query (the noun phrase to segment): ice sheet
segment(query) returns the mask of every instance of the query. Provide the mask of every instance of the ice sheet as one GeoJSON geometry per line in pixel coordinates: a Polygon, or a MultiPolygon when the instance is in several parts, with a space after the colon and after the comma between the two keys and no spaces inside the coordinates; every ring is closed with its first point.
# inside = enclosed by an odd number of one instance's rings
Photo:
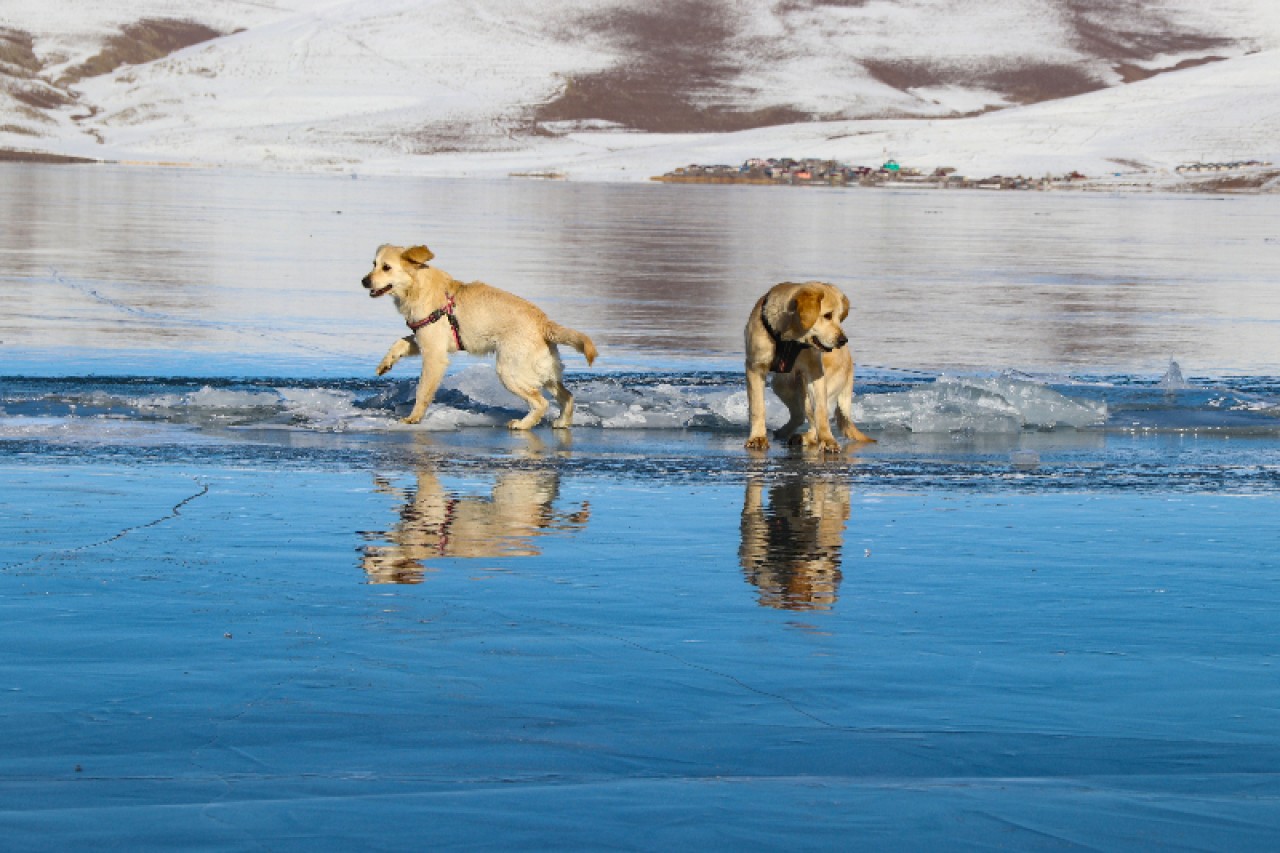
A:
{"type": "Polygon", "coordinates": [[[0,316],[0,667],[0,826],[15,849],[721,848],[1029,849],[1270,849],[1279,826],[1275,659],[1280,418],[1272,212],[1264,204],[1160,198],[1019,200],[886,193],[870,208],[833,193],[766,195],[665,188],[347,180],[116,170],[7,170],[0,197],[17,228],[0,231],[8,271],[0,316]],[[581,401],[579,428],[514,435],[501,425],[514,411],[489,362],[458,357],[423,426],[400,425],[416,376],[413,361],[378,379],[371,368],[403,326],[357,287],[373,247],[397,234],[433,243],[457,275],[511,287],[597,339],[603,356],[591,369],[567,353],[568,382],[581,401]],[[746,453],[741,324],[765,284],[797,276],[833,278],[852,294],[859,416],[879,442],[822,455],[785,447],[746,453]]]}
{"type": "MultiPolygon", "coordinates": [[[[860,377],[878,368],[938,374],[988,373],[1161,375],[1175,358],[1189,380],[1238,375],[1280,376],[1280,298],[1274,286],[1280,251],[1272,199],[1018,193],[854,192],[743,187],[582,185],[549,182],[368,179],[112,168],[68,169],[0,164],[0,211],[25,228],[0,231],[0,249],[9,260],[0,282],[8,298],[0,317],[0,374],[37,376],[298,377],[373,378],[373,368],[405,326],[389,301],[369,299],[359,284],[378,245],[428,243],[441,268],[463,281],[482,280],[535,302],[556,321],[592,335],[601,355],[590,371],[577,353],[563,353],[569,372],[615,372],[639,369],[741,371],[743,324],[760,294],[777,281],[816,279],[837,283],[852,301],[846,324],[860,377]],[[79,235],[80,251],[66,252],[67,234],[79,235]]],[[[412,377],[416,362],[406,359],[388,379],[412,377]]],[[[455,370],[477,362],[460,354],[455,370]]]]}
{"type": "MultiPolygon", "coordinates": [[[[399,421],[412,408],[416,379],[360,380],[153,380],[72,377],[50,380],[10,378],[0,390],[0,437],[114,443],[168,436],[170,443],[192,443],[232,432],[265,429],[290,430],[303,434],[441,433],[476,428],[499,429],[526,410],[503,386],[490,364],[472,364],[446,377],[422,424],[408,427],[399,421]]],[[[1128,432],[1215,436],[1280,436],[1280,383],[1257,376],[1172,389],[1165,378],[1082,378],[1010,376],[944,376],[932,381],[916,376],[909,381],[887,374],[866,378],[853,406],[857,422],[874,436],[901,435],[944,439],[1006,437],[1011,440],[1036,432],[1128,432]]],[[[737,373],[704,372],[696,374],[650,372],[570,374],[567,383],[576,395],[576,422],[580,429],[612,431],[694,431],[740,436],[746,432],[748,413],[743,377],[737,373]]],[[[766,402],[767,423],[776,428],[786,421],[786,407],[770,393],[766,402]]]]}
{"type": "Polygon", "coordinates": [[[286,447],[263,448],[231,465],[159,462],[142,450],[113,459],[7,460],[0,471],[0,636],[7,723],[0,735],[1,818],[9,844],[35,850],[126,844],[132,849],[462,846],[651,849],[655,844],[794,848],[859,844],[898,849],[1076,846],[1112,849],[1267,849],[1279,827],[1273,638],[1277,631],[1276,569],[1277,498],[1155,492],[900,491],[858,469],[779,458],[743,473],[670,476],[657,466],[616,476],[639,445],[587,446],[534,453],[407,445],[396,461],[346,453],[347,464],[290,466],[286,447]]]}

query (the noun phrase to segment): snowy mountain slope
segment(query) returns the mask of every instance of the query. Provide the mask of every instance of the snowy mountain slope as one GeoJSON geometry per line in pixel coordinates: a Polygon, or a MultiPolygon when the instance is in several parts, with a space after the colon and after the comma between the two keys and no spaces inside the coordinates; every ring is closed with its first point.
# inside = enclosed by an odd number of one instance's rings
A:
{"type": "Polygon", "coordinates": [[[268,3],[210,0],[196,8],[174,1],[8,0],[0,10],[0,147],[101,158],[431,172],[463,168],[495,173],[527,166],[623,178],[621,161],[630,158],[630,172],[662,171],[711,151],[818,156],[823,151],[894,153],[980,172],[991,162],[1066,163],[1073,156],[1098,164],[1115,157],[1163,166],[1190,156],[1266,155],[1275,90],[1280,88],[1270,51],[1280,49],[1280,5],[1271,0],[1218,0],[1210,10],[1198,0],[1016,0],[976,5],[958,0],[585,0],[284,0],[268,3]],[[656,167],[660,151],[688,152],[656,167]],[[773,138],[781,148],[744,150],[773,138]]]}
{"type": "Polygon", "coordinates": [[[173,0],[131,0],[127,3],[107,3],[90,0],[59,0],[55,3],[19,1],[0,5],[0,129],[0,144],[21,148],[55,149],[84,147],[83,143],[94,139],[94,130],[79,127],[77,117],[92,114],[97,108],[82,98],[73,84],[84,75],[105,74],[124,63],[139,63],[160,57],[188,45],[296,12],[287,4],[211,3],[201,9],[197,18],[190,16],[190,4],[173,0]]]}
{"type": "Polygon", "coordinates": [[[866,120],[806,123],[716,135],[573,134],[561,144],[505,156],[454,154],[415,164],[418,174],[500,175],[514,172],[563,174],[576,179],[639,180],[691,163],[735,165],[750,157],[786,156],[824,158],[876,167],[888,156],[926,171],[948,166],[967,176],[1064,174],[1074,169],[1117,185],[1131,183],[1169,187],[1185,185],[1189,179],[1176,176],[1174,167],[1188,162],[1260,159],[1280,164],[1280,49],[1162,75],[1129,85],[963,119],[866,120]]]}
{"type": "MultiPolygon", "coordinates": [[[[369,147],[412,155],[459,148],[509,147],[507,137],[528,122],[524,112],[554,84],[557,74],[601,64],[605,60],[591,50],[565,45],[554,51],[544,49],[549,37],[534,23],[515,28],[510,18],[494,19],[480,3],[378,3],[375,15],[363,11],[369,4],[347,3],[296,16],[190,49],[158,63],[82,84],[87,97],[102,107],[94,123],[109,138],[128,148],[151,153],[196,152],[214,146],[233,160],[278,156],[275,149],[297,147],[341,162],[369,147]],[[430,28],[421,25],[424,8],[429,11],[430,28]]],[[[537,21],[531,10],[516,20],[537,21]]]]}

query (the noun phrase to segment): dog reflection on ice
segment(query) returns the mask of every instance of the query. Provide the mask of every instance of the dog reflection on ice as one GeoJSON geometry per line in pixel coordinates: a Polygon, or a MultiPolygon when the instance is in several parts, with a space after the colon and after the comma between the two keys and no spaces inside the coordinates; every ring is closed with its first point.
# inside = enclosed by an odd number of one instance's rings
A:
{"type": "Polygon", "coordinates": [[[762,477],[748,479],[741,518],[740,562],[747,580],[757,588],[760,605],[787,610],[828,610],[834,605],[841,580],[842,547],[846,525],[851,513],[850,485],[843,481],[791,476],[778,480],[766,490],[762,477]]]}
{"type": "Polygon", "coordinates": [[[535,538],[556,531],[572,531],[585,527],[591,511],[586,501],[571,511],[560,511],[553,507],[559,495],[559,474],[553,471],[505,471],[498,473],[489,495],[465,494],[445,488],[430,466],[417,469],[414,485],[400,489],[381,476],[374,481],[378,492],[395,495],[402,500],[398,522],[389,531],[363,533],[366,539],[386,544],[367,544],[362,549],[361,565],[371,583],[420,584],[432,560],[443,558],[498,558],[540,555],[535,538]]]}

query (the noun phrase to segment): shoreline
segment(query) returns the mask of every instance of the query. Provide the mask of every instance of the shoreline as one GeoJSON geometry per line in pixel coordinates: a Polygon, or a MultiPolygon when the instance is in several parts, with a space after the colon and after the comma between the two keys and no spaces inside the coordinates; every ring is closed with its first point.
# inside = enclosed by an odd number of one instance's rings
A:
{"type": "Polygon", "coordinates": [[[1052,179],[996,175],[986,178],[957,181],[935,176],[911,176],[855,181],[793,181],[767,178],[665,173],[641,179],[593,174],[574,174],[573,168],[555,167],[476,173],[461,169],[454,174],[371,168],[366,164],[348,164],[343,166],[269,163],[252,164],[219,162],[93,158],[42,151],[0,148],[0,165],[113,166],[135,168],[230,170],[235,172],[343,177],[409,178],[427,180],[508,180],[557,181],[586,184],[629,184],[652,183],[680,185],[811,187],[810,188],[1068,192],[1115,192],[1225,195],[1280,195],[1280,169],[1210,173],[1198,173],[1195,177],[1162,171],[1117,173],[1111,176],[1052,179]]]}
{"type": "Polygon", "coordinates": [[[937,179],[842,182],[792,182],[768,179],[662,175],[649,178],[651,182],[680,185],[761,186],[848,189],[887,189],[1007,192],[1165,192],[1177,194],[1234,195],[1280,195],[1280,171],[1267,174],[1265,181],[1258,182],[1233,180],[1231,176],[1220,176],[1214,179],[1175,182],[1153,173],[1150,180],[1140,175],[1127,175],[1108,178],[1046,181],[1018,178],[960,183],[937,179]]]}
{"type": "Polygon", "coordinates": [[[691,164],[649,178],[653,182],[679,184],[749,185],[851,188],[906,187],[910,188],[960,190],[1038,191],[1157,188],[1183,192],[1263,194],[1280,191],[1280,171],[1269,162],[1255,160],[1214,163],[1199,162],[1180,165],[1171,176],[1167,171],[1154,172],[1141,169],[1090,177],[1075,169],[1034,177],[1000,172],[980,177],[965,176],[952,167],[936,167],[931,170],[904,166],[891,158],[878,168],[856,165],[828,158],[755,158],[746,159],[740,166],[691,164]]]}

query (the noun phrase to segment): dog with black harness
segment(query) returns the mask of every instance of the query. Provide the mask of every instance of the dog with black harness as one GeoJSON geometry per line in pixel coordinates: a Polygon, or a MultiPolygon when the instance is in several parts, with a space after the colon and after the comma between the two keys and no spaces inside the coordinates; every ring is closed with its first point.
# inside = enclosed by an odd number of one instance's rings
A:
{"type": "Polygon", "coordinates": [[[840,447],[830,427],[830,408],[835,405],[837,426],[844,437],[859,442],[875,441],[857,429],[852,416],[854,365],[842,323],[849,314],[849,299],[834,285],[816,280],[799,283],[786,282],[775,285],[754,305],[744,331],[750,431],[745,447],[759,451],[769,447],[765,418],[765,379],[772,373],[772,387],[791,413],[788,422],[775,432],[775,438],[826,452],[837,452],[840,447]],[[807,421],[810,429],[797,432],[807,421]]]}

